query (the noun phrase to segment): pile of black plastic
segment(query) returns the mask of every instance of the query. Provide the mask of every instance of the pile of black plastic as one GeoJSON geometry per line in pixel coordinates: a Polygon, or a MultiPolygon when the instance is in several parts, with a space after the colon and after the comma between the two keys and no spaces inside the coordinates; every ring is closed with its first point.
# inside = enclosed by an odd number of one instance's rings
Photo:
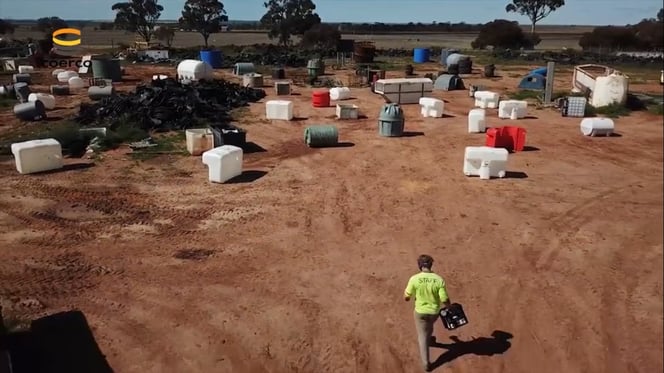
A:
{"type": "Polygon", "coordinates": [[[153,80],[150,85],[139,85],[134,92],[105,98],[93,104],[82,104],[74,121],[84,126],[99,126],[114,128],[128,124],[147,131],[165,131],[190,128],[197,125],[227,123],[231,120],[230,111],[260,100],[266,96],[265,90],[244,87],[225,80],[211,80],[183,84],[171,79],[153,80]]]}

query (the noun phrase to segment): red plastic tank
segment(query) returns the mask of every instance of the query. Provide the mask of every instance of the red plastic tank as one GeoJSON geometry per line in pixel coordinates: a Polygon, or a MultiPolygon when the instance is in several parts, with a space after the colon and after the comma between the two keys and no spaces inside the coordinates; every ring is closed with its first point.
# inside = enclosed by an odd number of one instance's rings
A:
{"type": "Polygon", "coordinates": [[[485,146],[497,148],[504,148],[512,152],[524,151],[526,137],[526,131],[523,127],[509,126],[503,126],[505,127],[489,128],[486,133],[486,141],[485,146]]]}
{"type": "Polygon", "coordinates": [[[314,91],[312,95],[312,103],[313,107],[329,107],[330,105],[330,96],[329,91],[325,90],[327,91],[314,91]]]}

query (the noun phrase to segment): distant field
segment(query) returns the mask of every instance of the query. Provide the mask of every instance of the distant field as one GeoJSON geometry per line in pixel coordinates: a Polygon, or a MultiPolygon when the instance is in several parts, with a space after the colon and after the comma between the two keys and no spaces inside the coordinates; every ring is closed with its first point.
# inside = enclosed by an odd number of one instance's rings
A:
{"type": "MultiPolygon", "coordinates": [[[[393,33],[389,34],[344,34],[343,38],[365,41],[375,41],[377,48],[449,47],[450,48],[469,49],[471,43],[476,37],[478,33],[393,33]]],[[[593,29],[586,26],[573,26],[563,29],[556,27],[543,27],[538,31],[542,41],[536,48],[554,50],[565,48],[578,48],[578,41],[582,33],[593,29]]],[[[84,28],[82,32],[84,45],[91,47],[107,48],[119,43],[132,44],[136,38],[134,34],[122,31],[96,31],[92,28],[84,28]]],[[[212,46],[237,45],[248,45],[262,43],[271,43],[265,32],[248,32],[232,32],[213,34],[209,41],[212,46]]],[[[174,47],[191,47],[203,44],[203,39],[199,34],[191,32],[177,32],[174,41],[174,47]]],[[[19,28],[13,37],[21,39],[29,37],[36,38],[43,37],[41,33],[19,28]]]]}

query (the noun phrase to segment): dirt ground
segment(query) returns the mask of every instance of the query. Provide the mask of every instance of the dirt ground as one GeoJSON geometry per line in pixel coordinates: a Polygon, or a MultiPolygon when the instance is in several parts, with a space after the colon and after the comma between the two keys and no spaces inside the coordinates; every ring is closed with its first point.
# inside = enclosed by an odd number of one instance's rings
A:
{"type": "MultiPolygon", "coordinates": [[[[658,372],[664,368],[662,360],[662,118],[641,111],[615,121],[619,136],[591,138],[580,135],[578,118],[564,118],[552,110],[530,109],[528,120],[498,120],[496,110],[489,110],[488,126],[515,125],[526,127],[529,151],[510,154],[508,178],[486,181],[462,175],[463,147],[483,145],[484,134],[467,134],[466,114],[473,105],[466,91],[434,92],[446,101],[446,118],[420,118],[418,105],[405,105],[407,138],[379,138],[376,120],[382,99],[365,89],[353,89],[352,100],[368,118],[355,121],[336,121],[333,108],[311,108],[311,88],[295,87],[295,116],[306,119],[289,122],[264,120],[264,103],[254,104],[238,123],[266,151],[244,154],[245,177],[240,183],[210,184],[200,157],[165,156],[147,161],[132,160],[125,148],[109,152],[99,161],[68,159],[67,164],[91,164],[48,174],[19,176],[10,158],[0,164],[0,297],[7,317],[35,317],[66,309],[82,309],[109,364],[118,372],[420,372],[411,304],[401,298],[408,277],[416,272],[416,255],[429,252],[436,260],[435,269],[446,279],[452,300],[463,304],[471,323],[452,333],[436,325],[437,340],[447,344],[451,335],[468,342],[431,350],[439,372],[658,372]],[[340,140],[354,146],[313,150],[303,145],[302,134],[307,124],[334,123],[340,129],[340,140]],[[510,341],[491,338],[494,330],[512,334],[510,341]]],[[[502,93],[513,90],[518,81],[506,75],[502,78],[465,77],[465,84],[481,84],[502,93]]],[[[169,68],[131,67],[130,75],[143,78],[169,68]]],[[[79,99],[64,100],[53,116],[69,115],[79,99]]],[[[0,114],[3,132],[17,125],[8,111],[0,114]]],[[[557,85],[568,88],[571,74],[558,74],[557,85]]],[[[661,91],[657,85],[632,88],[661,91]]]]}

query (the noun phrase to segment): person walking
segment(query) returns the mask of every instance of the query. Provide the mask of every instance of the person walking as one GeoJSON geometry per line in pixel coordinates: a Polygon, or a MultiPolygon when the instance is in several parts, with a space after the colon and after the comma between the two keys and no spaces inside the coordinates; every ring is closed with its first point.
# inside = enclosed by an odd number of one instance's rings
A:
{"type": "Polygon", "coordinates": [[[417,262],[420,272],[410,277],[404,293],[404,297],[405,301],[409,301],[413,296],[415,305],[414,310],[414,317],[418,340],[420,355],[423,367],[426,372],[431,372],[433,368],[430,359],[429,348],[431,341],[436,337],[432,337],[434,325],[439,316],[441,310],[450,306],[450,300],[446,288],[446,284],[442,277],[432,271],[434,259],[428,255],[419,255],[417,262]]]}

